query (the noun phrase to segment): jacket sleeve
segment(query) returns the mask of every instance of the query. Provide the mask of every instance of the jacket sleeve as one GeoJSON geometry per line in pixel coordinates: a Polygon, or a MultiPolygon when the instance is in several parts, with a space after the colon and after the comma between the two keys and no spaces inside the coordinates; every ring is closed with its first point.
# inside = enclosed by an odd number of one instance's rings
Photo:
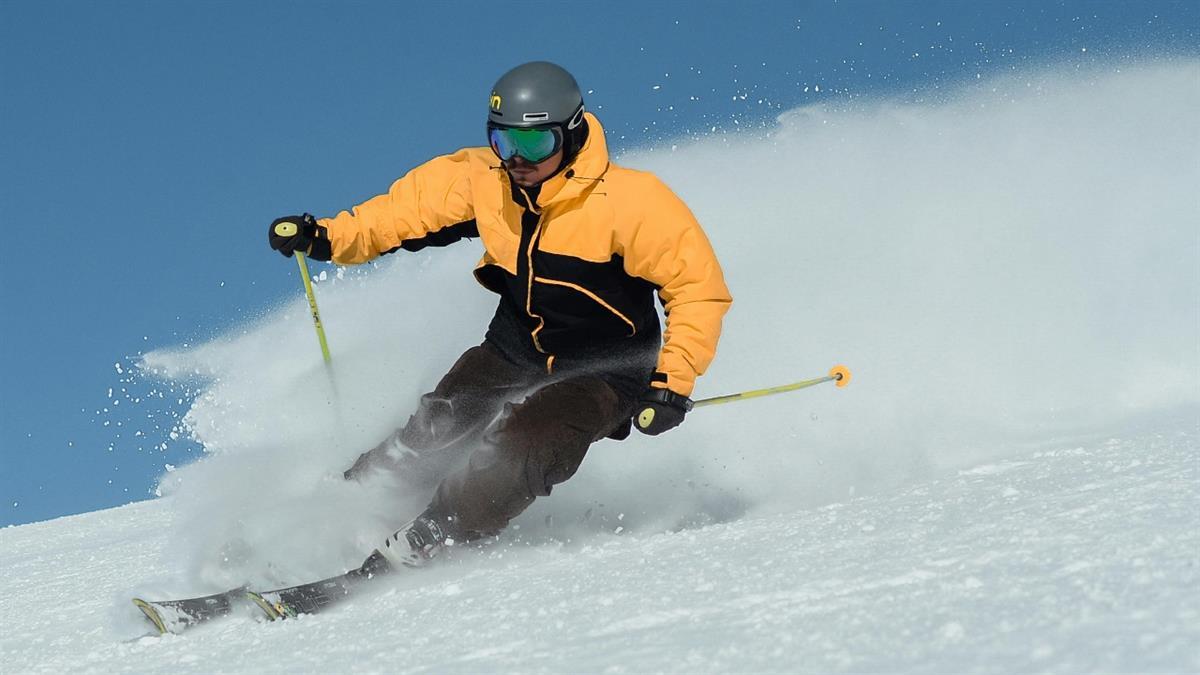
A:
{"type": "Polygon", "coordinates": [[[340,264],[354,264],[366,262],[409,243],[405,248],[421,248],[417,241],[437,238],[430,237],[454,225],[466,224],[474,218],[470,184],[469,150],[461,150],[453,154],[438,157],[414,169],[391,185],[388,191],[331,218],[317,220],[320,226],[325,226],[331,246],[333,261],[340,264]]]}
{"type": "Polygon", "coordinates": [[[703,374],[715,356],[723,317],[731,305],[732,298],[711,245],[689,208],[662,183],[655,179],[644,195],[644,211],[625,252],[626,272],[657,285],[667,318],[663,345],[651,386],[665,388],[685,396],[691,396],[697,376],[703,374]]]}

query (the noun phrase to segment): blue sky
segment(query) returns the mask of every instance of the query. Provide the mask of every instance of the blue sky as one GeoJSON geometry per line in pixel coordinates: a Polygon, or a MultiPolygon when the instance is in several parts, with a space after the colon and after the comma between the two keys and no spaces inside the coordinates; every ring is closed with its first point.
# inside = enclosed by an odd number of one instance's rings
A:
{"type": "Polygon", "coordinates": [[[504,70],[525,60],[550,59],[572,69],[619,150],[684,136],[769,122],[778,111],[807,103],[885,94],[932,98],[962,79],[1051,63],[1090,65],[1139,56],[1199,51],[1200,2],[1035,2],[455,3],[427,7],[387,2],[60,2],[5,0],[0,7],[0,202],[7,237],[3,275],[0,401],[0,524],[22,523],[145,499],[166,463],[184,463],[197,455],[189,442],[166,438],[169,417],[186,409],[187,391],[171,392],[147,422],[147,406],[130,406],[121,393],[143,398],[155,385],[129,379],[128,367],[142,351],[204,340],[261,314],[299,291],[293,265],[265,247],[264,226],[278,215],[308,211],[325,216],[376,194],[418,162],[461,146],[481,144],[488,87],[504,70]]]}

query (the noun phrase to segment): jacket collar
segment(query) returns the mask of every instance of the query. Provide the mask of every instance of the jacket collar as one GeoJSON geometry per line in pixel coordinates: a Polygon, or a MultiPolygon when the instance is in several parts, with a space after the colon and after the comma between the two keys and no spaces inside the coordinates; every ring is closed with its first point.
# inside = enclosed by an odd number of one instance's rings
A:
{"type": "Polygon", "coordinates": [[[594,186],[603,180],[609,165],[609,155],[603,129],[597,118],[592,113],[584,113],[588,126],[588,137],[583,147],[572,162],[542,184],[536,202],[543,208],[554,203],[568,201],[583,195],[594,186]]]}

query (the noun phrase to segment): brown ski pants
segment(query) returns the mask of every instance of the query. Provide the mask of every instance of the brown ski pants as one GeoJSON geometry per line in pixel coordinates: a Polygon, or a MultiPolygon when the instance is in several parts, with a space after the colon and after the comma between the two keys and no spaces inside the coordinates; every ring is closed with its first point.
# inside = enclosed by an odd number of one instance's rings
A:
{"type": "Polygon", "coordinates": [[[498,533],[538,497],[549,495],[553,486],[574,476],[591,444],[605,437],[630,418],[635,402],[628,393],[622,394],[598,374],[552,375],[513,363],[487,342],[464,353],[431,393],[425,394],[409,422],[373,450],[361,455],[345,476],[354,479],[375,468],[398,472],[407,483],[428,484],[441,480],[426,513],[452,522],[458,535],[466,539],[498,533]]]}

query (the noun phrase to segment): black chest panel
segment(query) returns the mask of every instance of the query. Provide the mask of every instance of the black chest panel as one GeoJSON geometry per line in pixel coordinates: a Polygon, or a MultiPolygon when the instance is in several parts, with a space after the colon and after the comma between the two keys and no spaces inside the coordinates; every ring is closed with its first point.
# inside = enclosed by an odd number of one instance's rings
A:
{"type": "Polygon", "coordinates": [[[543,317],[545,325],[538,336],[549,344],[561,340],[573,342],[576,337],[594,341],[609,341],[629,338],[649,328],[658,329],[657,316],[653,303],[655,287],[645,280],[630,276],[624,271],[623,258],[615,255],[606,263],[591,262],[565,255],[536,251],[533,255],[534,282],[532,286],[532,310],[543,317]],[[587,335],[572,335],[586,330],[587,335]]]}
{"type": "MultiPolygon", "coordinates": [[[[520,324],[530,345],[541,353],[567,356],[638,343],[659,341],[660,328],[654,304],[655,286],[648,281],[626,274],[622,257],[614,254],[607,262],[598,263],[570,256],[537,250],[540,216],[527,208],[523,213],[516,276],[497,266],[489,266],[476,271],[481,283],[501,296],[502,309],[509,315],[503,325],[520,324]]],[[[521,195],[513,197],[520,204],[525,203],[521,195]]]]}

